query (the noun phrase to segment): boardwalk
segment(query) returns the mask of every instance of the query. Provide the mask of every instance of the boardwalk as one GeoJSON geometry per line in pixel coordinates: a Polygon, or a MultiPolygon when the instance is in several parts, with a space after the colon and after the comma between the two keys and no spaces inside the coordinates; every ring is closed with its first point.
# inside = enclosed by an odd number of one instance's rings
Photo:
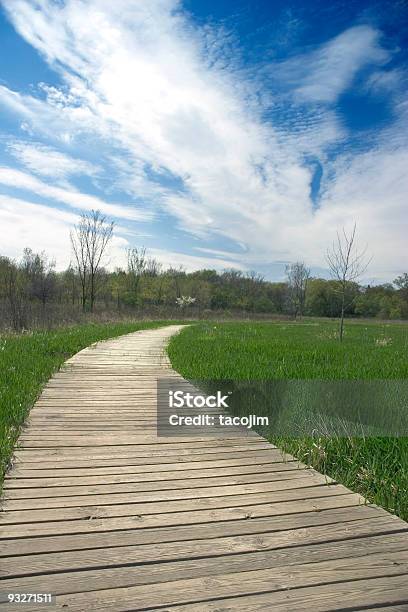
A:
{"type": "MultiPolygon", "coordinates": [[[[163,352],[164,343],[180,328],[175,326],[140,332],[95,345],[74,356],[48,384],[34,408],[15,454],[14,465],[7,478],[0,517],[0,593],[56,593],[55,610],[94,610],[241,611],[368,610],[408,611],[408,524],[378,508],[363,504],[360,497],[339,484],[327,484],[325,477],[287,457],[256,435],[245,438],[157,438],[155,430],[156,377],[174,375],[163,352]]],[[[51,607],[3,605],[0,609],[45,610],[51,607]]]]}

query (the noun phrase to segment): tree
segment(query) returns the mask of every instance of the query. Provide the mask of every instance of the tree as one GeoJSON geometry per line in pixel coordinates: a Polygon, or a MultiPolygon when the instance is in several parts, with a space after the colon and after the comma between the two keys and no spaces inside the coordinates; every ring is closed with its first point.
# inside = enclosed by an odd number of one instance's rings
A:
{"type": "Polygon", "coordinates": [[[279,282],[277,283],[268,283],[265,291],[267,296],[271,301],[273,305],[272,311],[283,313],[285,308],[285,304],[287,291],[287,286],[285,282],[279,282]]]}
{"type": "Polygon", "coordinates": [[[408,273],[404,273],[397,277],[393,282],[398,288],[398,292],[401,299],[400,312],[400,317],[406,318],[408,317],[408,273]]]}
{"type": "Polygon", "coordinates": [[[146,250],[144,247],[140,248],[131,248],[127,250],[127,271],[131,301],[133,303],[137,302],[139,286],[141,278],[146,272],[148,261],[146,254],[146,250]]]}
{"type": "Polygon", "coordinates": [[[26,289],[21,267],[16,262],[4,257],[0,257],[1,287],[1,292],[6,299],[8,304],[11,322],[13,329],[17,331],[28,327],[28,319],[26,293],[26,289]]]}
{"type": "Polygon", "coordinates": [[[154,278],[160,275],[162,271],[163,267],[163,265],[153,257],[149,257],[146,262],[145,273],[145,275],[149,277],[154,278]]]}
{"type": "Polygon", "coordinates": [[[408,273],[403,273],[403,274],[399,276],[393,281],[394,283],[398,288],[400,292],[402,297],[408,302],[408,273]]]}
{"type": "Polygon", "coordinates": [[[290,309],[295,318],[303,315],[306,297],[307,284],[310,278],[310,269],[306,267],[303,262],[296,262],[286,266],[288,294],[290,309]]]}
{"type": "Polygon", "coordinates": [[[343,227],[342,234],[337,231],[337,239],[333,244],[331,248],[327,250],[326,258],[332,278],[336,280],[338,284],[341,302],[339,337],[340,341],[343,341],[344,329],[344,319],[346,308],[355,300],[355,294],[350,300],[348,297],[350,287],[355,285],[366,270],[370,262],[366,256],[366,248],[360,251],[357,247],[356,242],[356,225],[355,223],[352,230],[348,235],[343,227]]]}
{"type": "Polygon", "coordinates": [[[181,264],[178,268],[168,268],[167,273],[173,280],[174,286],[176,299],[181,297],[181,281],[186,275],[184,268],[181,264]]]}
{"type": "Polygon", "coordinates": [[[93,311],[96,296],[98,288],[98,274],[100,270],[102,260],[113,234],[114,222],[108,222],[105,216],[99,211],[92,211],[89,213],[84,213],[81,217],[78,224],[70,234],[72,247],[76,263],[77,271],[80,279],[82,294],[81,300],[83,309],[85,311],[89,300],[90,311],[93,311]]]}
{"type": "Polygon", "coordinates": [[[29,248],[25,248],[21,268],[26,278],[29,297],[37,299],[41,301],[44,307],[54,294],[56,281],[55,268],[55,262],[48,259],[45,252],[39,253],[35,253],[29,248]]]}
{"type": "Polygon", "coordinates": [[[60,276],[61,285],[62,291],[66,298],[68,297],[69,300],[73,306],[76,304],[79,298],[79,293],[78,276],[71,263],[68,268],[60,276]]]}

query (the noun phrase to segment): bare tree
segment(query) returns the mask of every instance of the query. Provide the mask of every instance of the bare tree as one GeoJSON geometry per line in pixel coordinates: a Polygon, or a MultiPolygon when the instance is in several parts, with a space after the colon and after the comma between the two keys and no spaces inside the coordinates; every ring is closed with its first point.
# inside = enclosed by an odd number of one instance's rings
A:
{"type": "Polygon", "coordinates": [[[299,316],[303,315],[305,306],[307,285],[310,278],[310,270],[304,263],[299,261],[286,266],[286,270],[288,291],[288,296],[290,309],[295,319],[299,316]]]}
{"type": "Polygon", "coordinates": [[[72,247],[75,258],[77,271],[80,279],[82,294],[81,300],[83,309],[86,310],[89,299],[90,310],[93,311],[96,295],[98,288],[98,275],[106,249],[113,235],[114,222],[108,222],[105,216],[99,211],[92,210],[89,214],[84,213],[70,235],[72,247]]]}
{"type": "Polygon", "coordinates": [[[77,226],[71,231],[70,236],[73,254],[75,259],[75,263],[73,267],[76,267],[81,287],[81,301],[83,310],[85,311],[88,297],[89,273],[89,264],[88,262],[85,236],[86,230],[85,223],[82,216],[77,226]]]}
{"type": "Polygon", "coordinates": [[[150,257],[147,259],[145,271],[146,276],[153,277],[153,278],[158,276],[162,273],[163,266],[159,261],[152,257],[150,257]]]}
{"type": "Polygon", "coordinates": [[[367,247],[360,251],[356,244],[356,225],[355,223],[352,230],[348,235],[343,227],[342,233],[337,232],[337,239],[332,246],[327,252],[326,259],[333,279],[337,281],[341,297],[341,307],[339,337],[340,341],[343,341],[344,329],[344,323],[345,309],[353,303],[354,297],[348,300],[348,292],[351,284],[358,282],[362,275],[366,270],[370,262],[366,255],[367,247]]]}

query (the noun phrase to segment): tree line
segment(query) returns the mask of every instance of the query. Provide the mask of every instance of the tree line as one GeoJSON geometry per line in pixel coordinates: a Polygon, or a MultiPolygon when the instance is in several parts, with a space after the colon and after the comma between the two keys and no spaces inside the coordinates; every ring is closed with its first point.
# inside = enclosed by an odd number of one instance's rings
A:
{"type": "Polygon", "coordinates": [[[187,273],[182,267],[165,268],[142,247],[127,249],[127,266],[109,271],[103,264],[115,226],[97,211],[83,215],[71,233],[72,262],[65,271],[57,272],[53,261],[44,252],[36,253],[27,247],[19,261],[0,255],[0,319],[2,327],[17,330],[76,321],[90,313],[113,318],[118,316],[203,317],[219,314],[226,316],[268,315],[338,317],[343,321],[346,316],[373,317],[384,319],[408,319],[408,273],[403,274],[390,283],[373,286],[360,284],[359,279],[367,264],[364,251],[357,251],[355,241],[355,229],[348,235],[344,232],[326,255],[332,279],[314,278],[303,261],[287,265],[285,281],[277,282],[266,281],[259,273],[230,269],[219,272],[210,268],[187,273]]]}

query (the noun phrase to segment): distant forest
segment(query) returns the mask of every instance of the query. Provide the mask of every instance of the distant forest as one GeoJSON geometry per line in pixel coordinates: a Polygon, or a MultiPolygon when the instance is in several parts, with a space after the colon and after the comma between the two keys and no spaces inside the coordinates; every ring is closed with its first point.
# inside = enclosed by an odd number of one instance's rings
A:
{"type": "Polygon", "coordinates": [[[301,316],[340,317],[343,307],[345,317],[375,317],[381,319],[408,319],[408,274],[404,273],[391,283],[367,287],[354,280],[313,278],[303,262],[288,265],[285,282],[269,282],[257,273],[229,269],[221,272],[207,269],[187,273],[182,267],[165,269],[142,248],[128,249],[126,268],[109,271],[102,266],[103,258],[114,228],[100,213],[94,212],[83,216],[71,234],[73,255],[72,264],[64,272],[56,272],[54,263],[44,252],[36,253],[27,248],[19,262],[0,255],[0,325],[2,329],[20,330],[54,326],[84,320],[91,312],[93,317],[111,319],[134,317],[175,318],[255,317],[284,316],[296,318],[301,316]]]}
{"type": "MultiPolygon", "coordinates": [[[[92,308],[96,314],[115,316],[140,316],[205,317],[218,313],[225,316],[256,314],[271,315],[338,317],[341,309],[341,297],[338,281],[313,278],[307,279],[303,304],[294,303],[293,290],[289,279],[284,282],[268,282],[256,273],[246,273],[235,270],[216,271],[208,269],[188,273],[181,268],[171,268],[164,270],[158,262],[143,255],[144,251],[140,251],[142,262],[136,269],[130,263],[127,269],[120,269],[110,272],[100,267],[95,278],[95,296],[92,308]]],[[[0,305],[1,327],[18,330],[79,320],[83,314],[91,310],[91,302],[83,299],[80,276],[72,266],[63,272],[56,272],[53,265],[44,253],[37,254],[26,248],[23,258],[18,262],[0,256],[0,305]]],[[[346,316],[373,317],[384,319],[408,319],[408,273],[398,278],[394,283],[375,286],[365,286],[355,283],[349,283],[346,316]]],[[[129,255],[135,258],[135,251],[129,255]]]]}

